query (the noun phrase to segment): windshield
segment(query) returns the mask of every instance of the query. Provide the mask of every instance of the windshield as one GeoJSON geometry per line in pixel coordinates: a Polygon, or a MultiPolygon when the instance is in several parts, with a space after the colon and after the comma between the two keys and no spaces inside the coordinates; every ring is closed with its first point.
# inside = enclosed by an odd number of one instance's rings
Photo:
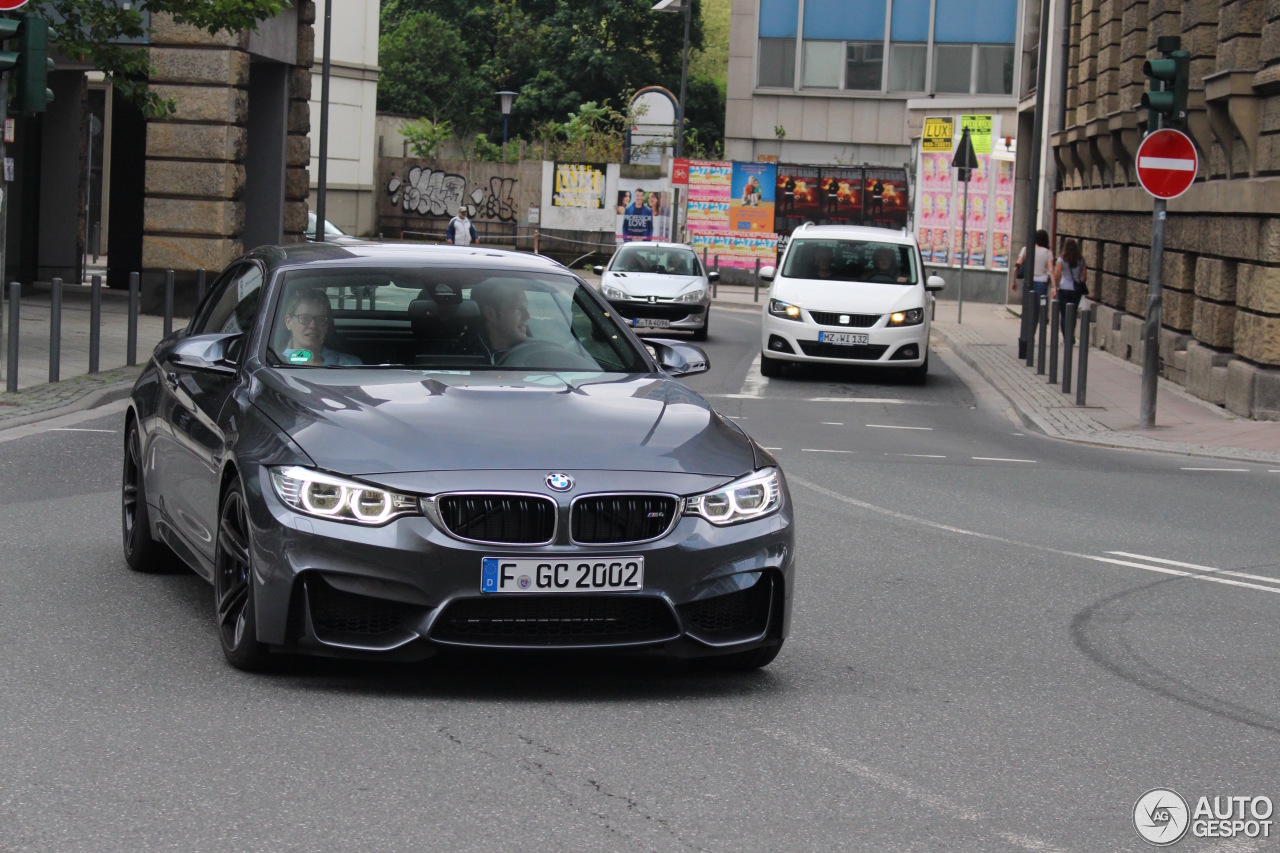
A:
{"type": "Polygon", "coordinates": [[[918,277],[914,248],[909,245],[859,240],[834,239],[793,238],[789,244],[782,276],[789,278],[911,285],[917,283],[918,277]]]}
{"type": "Polygon", "coordinates": [[[417,267],[304,269],[286,273],[281,297],[276,307],[268,358],[272,364],[286,368],[341,367],[389,367],[428,370],[484,370],[507,368],[554,371],[647,372],[647,362],[609,315],[578,280],[569,276],[488,270],[417,267]]]}
{"type": "Polygon", "coordinates": [[[696,254],[690,249],[682,247],[666,247],[636,245],[624,247],[618,250],[609,269],[616,272],[653,273],[686,276],[700,275],[696,254]]]}
{"type": "MultiPolygon", "coordinates": [[[[324,233],[328,236],[347,236],[345,233],[326,218],[324,225],[324,233]]],[[[317,215],[313,212],[308,212],[308,232],[313,239],[316,235],[317,231],[317,215]]]]}

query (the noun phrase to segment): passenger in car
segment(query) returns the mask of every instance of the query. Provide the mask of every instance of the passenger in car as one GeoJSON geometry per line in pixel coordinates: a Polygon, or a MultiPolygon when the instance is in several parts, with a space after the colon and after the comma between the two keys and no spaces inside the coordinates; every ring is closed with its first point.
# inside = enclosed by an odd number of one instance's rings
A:
{"type": "Polygon", "coordinates": [[[530,314],[527,296],[522,288],[510,282],[491,281],[482,283],[471,290],[471,299],[479,305],[483,322],[481,341],[492,360],[497,363],[506,352],[527,341],[530,337],[528,326],[530,314]]]}
{"type": "Polygon", "coordinates": [[[868,275],[868,280],[875,282],[897,282],[899,278],[899,273],[896,254],[892,248],[882,246],[873,252],[872,267],[868,275]]]}
{"type": "Polygon", "coordinates": [[[815,267],[813,277],[819,279],[831,279],[835,277],[834,266],[834,254],[831,246],[819,246],[816,250],[814,260],[815,267]]]}
{"type": "Polygon", "coordinates": [[[332,313],[328,299],[322,291],[299,289],[290,295],[285,303],[284,324],[289,336],[288,341],[281,354],[287,364],[296,365],[326,366],[357,365],[362,363],[359,358],[333,349],[325,345],[332,327],[332,313]]]}

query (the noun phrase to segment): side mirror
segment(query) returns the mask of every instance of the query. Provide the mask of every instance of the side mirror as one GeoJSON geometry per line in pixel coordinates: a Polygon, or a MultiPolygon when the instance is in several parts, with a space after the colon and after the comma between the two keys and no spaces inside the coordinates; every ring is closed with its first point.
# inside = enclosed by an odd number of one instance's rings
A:
{"type": "Polygon", "coordinates": [[[775,279],[776,273],[776,267],[772,265],[760,267],[759,275],[762,280],[771,282],[775,279]]]}
{"type": "Polygon", "coordinates": [[[596,265],[592,267],[593,274],[600,275],[604,272],[604,266],[600,265],[596,265]]]}
{"type": "Polygon", "coordinates": [[[720,273],[717,271],[711,271],[707,273],[707,277],[708,281],[713,283],[720,281],[720,273]]]}
{"type": "Polygon", "coordinates": [[[709,371],[709,360],[705,352],[697,346],[674,340],[648,338],[642,342],[649,347],[660,367],[672,377],[688,376],[709,371]]]}
{"type": "Polygon", "coordinates": [[[237,372],[238,366],[233,354],[244,335],[243,333],[220,334],[203,335],[186,338],[175,345],[168,358],[176,365],[195,372],[229,375],[233,375],[237,372]]]}
{"type": "Polygon", "coordinates": [[[935,292],[942,291],[946,285],[945,280],[941,277],[936,275],[932,275],[927,278],[925,287],[928,292],[935,292]]]}

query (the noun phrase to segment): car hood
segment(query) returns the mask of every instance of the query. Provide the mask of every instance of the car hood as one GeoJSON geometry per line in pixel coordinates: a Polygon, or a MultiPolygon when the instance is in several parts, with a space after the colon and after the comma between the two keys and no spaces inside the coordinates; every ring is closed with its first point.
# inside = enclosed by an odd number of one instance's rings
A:
{"type": "Polygon", "coordinates": [[[751,441],[696,393],[674,380],[662,376],[582,373],[435,372],[347,369],[284,370],[264,368],[257,372],[252,393],[254,404],[286,432],[320,468],[354,476],[425,471],[541,469],[605,470],[689,473],[733,477],[752,471],[756,462],[751,441]]]}
{"type": "Polygon", "coordinates": [[[805,280],[788,280],[775,283],[770,293],[770,297],[797,305],[803,309],[845,313],[880,314],[924,306],[924,290],[920,284],[913,285],[882,283],[809,281],[805,280]]]}
{"type": "Polygon", "coordinates": [[[607,271],[602,274],[601,285],[607,284],[616,287],[633,296],[655,296],[665,298],[675,297],[693,288],[706,286],[700,276],[684,276],[649,273],[615,272],[607,271]]]}

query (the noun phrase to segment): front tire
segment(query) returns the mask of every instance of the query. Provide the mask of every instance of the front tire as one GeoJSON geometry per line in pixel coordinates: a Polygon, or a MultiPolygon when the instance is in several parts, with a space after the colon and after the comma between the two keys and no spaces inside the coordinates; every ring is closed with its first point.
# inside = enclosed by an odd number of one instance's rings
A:
{"type": "Polygon", "coordinates": [[[252,565],[252,551],[247,512],[243,490],[237,480],[228,490],[221,504],[214,564],[214,583],[217,626],[221,647],[228,662],[236,668],[247,671],[259,671],[267,664],[268,649],[257,639],[254,583],[252,565]]]}
{"type": "Polygon", "coordinates": [[[913,384],[922,385],[926,383],[927,379],[929,364],[929,358],[928,351],[926,348],[926,354],[923,363],[917,367],[908,368],[908,378],[913,384]]]}
{"type": "Polygon", "coordinates": [[[704,323],[703,327],[694,331],[692,337],[694,341],[700,342],[704,342],[708,339],[710,315],[710,311],[709,308],[704,317],[704,323]]]}
{"type": "Polygon", "coordinates": [[[776,377],[781,376],[783,368],[783,364],[781,360],[773,358],[762,352],[760,358],[760,371],[763,377],[776,377]]]}
{"type": "Polygon", "coordinates": [[[136,420],[130,420],[126,432],[122,477],[121,505],[123,550],[126,562],[130,569],[142,573],[160,573],[168,571],[172,568],[176,559],[167,546],[153,538],[150,527],[148,507],[143,472],[143,465],[140,435],[136,420]]]}

